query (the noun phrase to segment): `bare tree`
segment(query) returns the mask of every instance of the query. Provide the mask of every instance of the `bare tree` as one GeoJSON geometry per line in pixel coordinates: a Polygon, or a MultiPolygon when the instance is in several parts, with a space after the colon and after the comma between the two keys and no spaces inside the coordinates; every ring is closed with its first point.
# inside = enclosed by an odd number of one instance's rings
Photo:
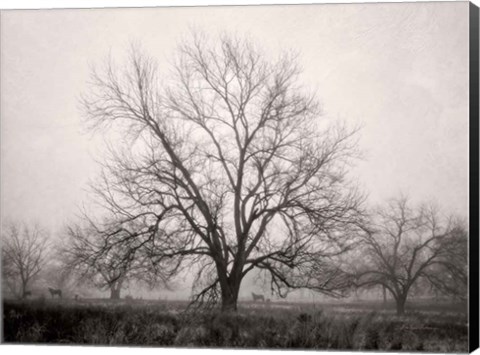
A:
{"type": "Polygon", "coordinates": [[[133,48],[129,63],[119,71],[110,60],[104,71],[93,71],[90,92],[83,100],[87,118],[93,128],[114,126],[121,135],[105,164],[102,182],[94,188],[110,212],[123,221],[140,221],[145,228],[139,234],[146,235],[155,260],[171,259],[177,265],[193,265],[196,271],[194,301],[222,302],[222,310],[235,310],[241,282],[245,275],[257,267],[270,275],[272,291],[284,296],[289,289],[308,288],[338,296],[348,282],[335,257],[349,248],[363,197],[347,181],[346,170],[353,157],[357,157],[355,133],[342,126],[332,126],[322,119],[316,99],[302,88],[295,56],[287,53],[272,61],[250,41],[223,35],[216,43],[198,34],[191,40],[180,45],[172,77],[160,81],[154,61],[133,48]]]}
{"type": "Polygon", "coordinates": [[[120,299],[121,290],[132,280],[140,281],[149,286],[154,287],[160,282],[166,284],[167,279],[166,274],[168,269],[159,263],[152,263],[153,259],[148,254],[148,250],[142,248],[141,234],[132,235],[128,230],[113,222],[108,223],[109,227],[104,230],[100,230],[91,222],[84,225],[72,225],[67,228],[67,241],[62,249],[62,262],[65,271],[79,283],[87,283],[99,288],[110,290],[110,299],[120,299]]]}
{"type": "Polygon", "coordinates": [[[10,223],[2,229],[2,279],[12,294],[19,298],[25,298],[30,291],[29,288],[39,275],[47,263],[47,249],[48,237],[45,231],[41,229],[38,225],[29,226],[25,224],[20,224],[10,223]]]}
{"type": "Polygon", "coordinates": [[[431,287],[443,294],[447,295],[459,300],[465,301],[468,294],[468,229],[465,222],[461,220],[456,220],[453,225],[450,232],[446,237],[439,241],[438,247],[443,250],[442,256],[438,258],[437,262],[431,268],[430,272],[425,275],[431,287]]]}
{"type": "Polygon", "coordinates": [[[462,226],[461,222],[452,218],[442,220],[437,209],[432,206],[422,206],[415,208],[410,207],[406,198],[391,199],[386,206],[377,210],[373,215],[368,227],[364,227],[363,248],[365,257],[357,262],[357,287],[367,287],[381,285],[391,293],[396,302],[398,316],[404,314],[406,301],[414,286],[420,283],[429,283],[433,286],[447,292],[453,291],[453,283],[459,283],[466,284],[462,289],[466,296],[467,265],[466,261],[467,253],[466,229],[462,226]],[[447,270],[449,274],[440,274],[447,270]]]}

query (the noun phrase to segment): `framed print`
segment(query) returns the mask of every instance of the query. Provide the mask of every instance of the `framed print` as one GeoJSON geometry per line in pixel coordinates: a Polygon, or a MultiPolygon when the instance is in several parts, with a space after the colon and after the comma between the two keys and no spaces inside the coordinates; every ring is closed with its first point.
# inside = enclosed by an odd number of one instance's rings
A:
{"type": "Polygon", "coordinates": [[[428,352],[454,353],[474,351],[478,346],[478,130],[478,7],[468,2],[422,2],[414,3],[380,3],[213,6],[175,6],[129,8],[2,10],[0,16],[1,149],[0,154],[2,342],[6,344],[55,344],[140,347],[428,352]]]}

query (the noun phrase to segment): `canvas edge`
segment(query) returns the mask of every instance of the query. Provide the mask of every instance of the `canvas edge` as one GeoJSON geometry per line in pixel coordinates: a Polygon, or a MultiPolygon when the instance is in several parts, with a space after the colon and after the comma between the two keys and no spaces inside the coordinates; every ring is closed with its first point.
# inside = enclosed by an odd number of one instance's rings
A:
{"type": "Polygon", "coordinates": [[[470,149],[470,241],[469,249],[470,253],[469,258],[469,307],[469,351],[472,352],[479,347],[479,276],[478,272],[479,268],[479,8],[470,1],[469,8],[469,64],[470,86],[469,91],[470,101],[469,105],[470,117],[469,139],[470,149]]]}

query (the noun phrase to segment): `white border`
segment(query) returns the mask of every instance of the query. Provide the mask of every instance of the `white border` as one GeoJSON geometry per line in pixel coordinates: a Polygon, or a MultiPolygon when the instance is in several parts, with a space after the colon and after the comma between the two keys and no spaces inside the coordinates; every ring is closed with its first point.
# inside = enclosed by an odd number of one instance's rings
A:
{"type": "MultiPolygon", "coordinates": [[[[198,6],[239,5],[269,5],[276,4],[280,5],[291,4],[307,4],[318,3],[322,4],[363,3],[392,2],[403,2],[398,0],[385,0],[381,1],[375,0],[365,0],[361,1],[357,0],[328,0],[324,1],[288,0],[232,0],[228,1],[224,0],[71,0],[67,1],[63,0],[0,0],[0,9],[30,9],[53,8],[94,8],[117,7],[165,7],[172,6],[179,7],[198,6]]],[[[436,0],[432,1],[428,0],[426,1],[408,1],[411,2],[450,2],[453,0],[436,0]]],[[[471,1],[478,6],[480,0],[471,1]]]]}

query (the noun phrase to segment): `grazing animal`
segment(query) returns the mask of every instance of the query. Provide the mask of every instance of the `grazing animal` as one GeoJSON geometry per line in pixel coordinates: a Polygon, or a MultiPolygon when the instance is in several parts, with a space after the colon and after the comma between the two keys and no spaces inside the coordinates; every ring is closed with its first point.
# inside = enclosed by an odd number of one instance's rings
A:
{"type": "Polygon", "coordinates": [[[252,292],[253,301],[255,302],[257,301],[261,301],[265,302],[265,299],[263,294],[256,294],[252,292]]]}
{"type": "Polygon", "coordinates": [[[76,302],[77,300],[78,302],[79,297],[78,294],[75,294],[74,298],[76,302]]]}
{"type": "Polygon", "coordinates": [[[29,296],[33,296],[32,295],[31,291],[25,291],[23,295],[23,298],[28,298],[29,296]]]}
{"type": "Polygon", "coordinates": [[[62,293],[61,289],[55,289],[48,287],[48,289],[53,299],[55,295],[58,295],[60,299],[61,297],[62,299],[62,293]]]}

